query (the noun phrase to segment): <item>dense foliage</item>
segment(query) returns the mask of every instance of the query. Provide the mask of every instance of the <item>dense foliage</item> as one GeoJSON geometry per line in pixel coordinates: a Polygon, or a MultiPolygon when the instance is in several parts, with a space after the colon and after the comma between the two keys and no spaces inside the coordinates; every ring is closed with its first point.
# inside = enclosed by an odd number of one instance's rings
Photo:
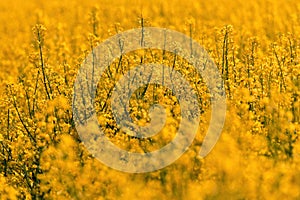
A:
{"type": "Polygon", "coordinates": [[[300,140],[299,136],[300,102],[300,2],[296,0],[230,1],[221,0],[199,1],[186,0],[162,1],[96,1],[92,0],[80,1],[40,1],[36,0],[24,1],[0,1],[0,68],[0,199],[281,199],[300,199],[300,140]],[[170,53],[157,50],[141,50],[129,53],[120,59],[111,64],[99,83],[95,105],[99,122],[112,142],[122,148],[135,152],[151,151],[162,147],[174,137],[180,120],[180,113],[177,100],[169,89],[156,85],[150,85],[135,92],[130,101],[132,117],[137,124],[143,125],[149,122],[148,107],[155,102],[166,106],[168,116],[166,126],[159,134],[150,139],[140,139],[128,136],[117,127],[111,113],[110,92],[115,83],[127,70],[140,63],[162,63],[170,68],[165,72],[176,70],[183,74],[199,93],[202,115],[196,139],[186,153],[172,165],[154,172],[142,174],[128,174],[108,168],[90,155],[81,141],[75,129],[72,110],[73,84],[79,67],[92,48],[109,37],[128,29],[147,26],[164,27],[184,33],[191,37],[204,47],[217,65],[224,80],[227,97],[227,108],[226,121],[220,140],[210,154],[204,158],[197,156],[208,126],[210,114],[209,93],[199,74],[195,74],[192,67],[185,60],[170,53]]]}

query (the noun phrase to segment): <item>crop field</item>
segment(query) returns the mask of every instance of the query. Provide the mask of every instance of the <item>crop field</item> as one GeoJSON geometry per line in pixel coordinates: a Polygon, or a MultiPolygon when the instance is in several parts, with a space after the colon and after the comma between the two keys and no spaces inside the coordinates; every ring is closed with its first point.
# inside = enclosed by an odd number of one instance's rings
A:
{"type": "MultiPolygon", "coordinates": [[[[164,1],[120,0],[56,0],[50,1],[28,0],[0,1],[0,199],[85,199],[116,200],[121,199],[168,200],[235,199],[300,199],[300,0],[255,0],[251,1],[235,0],[168,0],[164,1]],[[188,56],[160,48],[147,48],[155,39],[147,35],[150,26],[183,34],[188,38],[188,56]],[[215,112],[214,99],[222,95],[220,87],[224,89],[225,118],[215,143],[206,155],[199,153],[205,144],[207,132],[218,132],[213,126],[214,115],[222,117],[222,112],[215,112]],[[194,66],[193,59],[204,62],[196,55],[197,43],[203,48],[211,60],[207,68],[215,66],[222,82],[214,88],[209,85],[215,79],[210,75],[202,75],[194,66]],[[115,38],[119,36],[119,45],[109,51],[123,53],[106,63],[101,75],[94,67],[100,62],[97,55],[110,60],[110,56],[96,51],[99,45],[108,44],[108,38],[115,38]],[[149,81],[144,78],[144,85],[131,90],[127,89],[138,80],[138,74],[146,73],[151,68],[149,81]],[[183,83],[187,82],[196,94],[197,101],[182,108],[182,101],[193,101],[183,83]],[[158,159],[147,158],[169,144],[174,144],[169,153],[165,153],[158,159]],[[120,39],[122,34],[129,30],[138,30],[141,34],[137,37],[120,39]],[[127,153],[123,154],[105,150],[105,141],[127,153]],[[156,134],[143,137],[135,130],[150,130],[146,127],[156,130],[156,134]],[[191,120],[200,116],[195,127],[195,137],[184,138],[192,133],[191,120]],[[129,46],[138,40],[140,48],[125,52],[126,44],[129,46]],[[119,90],[115,88],[125,77],[134,77],[119,90]],[[116,104],[114,90],[123,98],[128,96],[126,101],[116,104]],[[164,115],[151,115],[157,107],[164,109],[164,115]],[[130,123],[121,123],[126,113],[131,119],[130,123]],[[144,67],[139,73],[132,73],[136,66],[144,67]],[[92,116],[96,116],[96,124],[88,123],[92,116]],[[84,71],[83,67],[92,63],[92,69],[84,71]],[[150,81],[157,73],[159,77],[155,83],[150,81]],[[137,155],[146,155],[143,159],[132,159],[137,155]],[[160,71],[155,65],[164,66],[160,71]],[[180,156],[173,159],[173,153],[180,156]]],[[[163,46],[179,46],[185,43],[175,40],[168,43],[166,38],[163,46]]]]}

